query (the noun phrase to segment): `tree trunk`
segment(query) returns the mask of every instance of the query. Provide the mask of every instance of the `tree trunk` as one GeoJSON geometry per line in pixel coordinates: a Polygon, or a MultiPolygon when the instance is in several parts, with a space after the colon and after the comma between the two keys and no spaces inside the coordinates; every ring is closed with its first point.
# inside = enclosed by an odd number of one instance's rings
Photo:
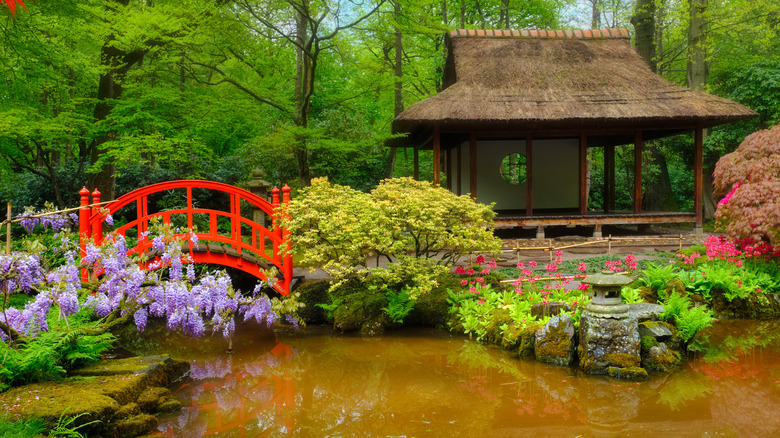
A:
{"type": "MultiPolygon", "coordinates": [[[[311,81],[313,77],[313,68],[311,50],[313,50],[312,43],[313,39],[308,36],[307,27],[309,12],[309,0],[304,0],[301,4],[301,9],[296,20],[297,64],[295,94],[297,116],[295,122],[297,126],[305,128],[308,126],[308,119],[310,107],[311,91],[311,81]],[[308,48],[309,54],[303,49],[308,48]]],[[[306,138],[298,138],[293,150],[297,165],[300,186],[305,187],[311,185],[311,177],[308,162],[308,154],[306,138]]]]}
{"type": "MultiPolygon", "coordinates": [[[[690,0],[690,13],[688,33],[688,48],[687,81],[689,88],[702,91],[706,88],[708,77],[708,67],[706,59],[706,49],[707,23],[704,17],[708,7],[708,0],[690,0]]],[[[708,166],[703,169],[704,177],[702,206],[705,220],[713,219],[715,207],[712,183],[712,168],[708,166]]],[[[703,133],[705,140],[708,134],[707,129],[703,133]]]]}
{"type": "Polygon", "coordinates": [[[655,36],[655,0],[637,0],[631,22],[635,29],[635,36],[636,46],[639,53],[648,64],[653,72],[657,72],[656,55],[656,50],[654,38],[655,36]]]}
{"type": "Polygon", "coordinates": [[[664,155],[662,151],[658,146],[657,142],[649,142],[645,145],[649,155],[648,166],[658,167],[660,173],[654,177],[652,181],[647,182],[643,194],[643,200],[644,208],[648,211],[678,211],[679,207],[674,196],[668,171],[667,163],[664,155]]]}
{"type": "Polygon", "coordinates": [[[592,12],[591,29],[597,29],[601,27],[601,4],[600,0],[592,0],[592,12]]]}
{"type": "MultiPolygon", "coordinates": [[[[403,61],[402,56],[403,52],[402,37],[402,33],[400,27],[395,27],[395,39],[394,48],[395,52],[394,63],[394,74],[395,78],[394,89],[394,116],[396,117],[404,110],[403,97],[402,65],[403,61]]],[[[391,147],[389,152],[388,161],[388,170],[385,178],[391,178],[393,173],[397,152],[397,147],[391,147]]],[[[394,1],[394,17],[397,21],[400,14],[400,5],[398,1],[394,1]]],[[[442,4],[445,23],[446,23],[446,0],[443,0],[442,4]]]]}

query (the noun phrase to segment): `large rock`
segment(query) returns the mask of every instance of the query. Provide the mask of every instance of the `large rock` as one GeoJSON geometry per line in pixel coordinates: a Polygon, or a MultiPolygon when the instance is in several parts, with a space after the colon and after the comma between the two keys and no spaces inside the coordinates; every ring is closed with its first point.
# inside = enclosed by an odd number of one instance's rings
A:
{"type": "Polygon", "coordinates": [[[568,366],[574,361],[575,347],[575,330],[570,316],[565,314],[552,317],[547,324],[546,324],[536,332],[535,339],[534,352],[537,360],[541,362],[551,364],[563,366],[568,366]]]}
{"type": "Polygon", "coordinates": [[[638,327],[640,338],[647,336],[649,336],[659,341],[664,341],[672,338],[674,334],[671,326],[667,323],[656,321],[646,321],[638,323],[638,327]]]}
{"type": "Polygon", "coordinates": [[[643,367],[651,371],[666,373],[676,370],[679,366],[681,362],[681,357],[680,353],[669,348],[662,341],[660,344],[652,347],[646,352],[643,353],[642,362],[643,367]]]}
{"type": "Polygon", "coordinates": [[[634,318],[641,322],[658,320],[659,315],[663,313],[665,309],[662,305],[643,302],[641,303],[634,303],[629,305],[629,318],[634,318]]]}
{"type": "Polygon", "coordinates": [[[588,374],[608,374],[609,367],[622,368],[638,367],[641,362],[640,354],[641,350],[637,319],[633,318],[618,319],[610,318],[601,318],[584,313],[580,322],[580,335],[579,358],[580,367],[588,374]]]}

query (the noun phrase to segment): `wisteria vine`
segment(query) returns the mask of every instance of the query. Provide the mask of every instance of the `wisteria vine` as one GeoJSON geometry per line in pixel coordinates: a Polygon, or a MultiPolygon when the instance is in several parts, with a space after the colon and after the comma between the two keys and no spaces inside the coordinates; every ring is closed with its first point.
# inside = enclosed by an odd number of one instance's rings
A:
{"type": "MultiPolygon", "coordinates": [[[[236,315],[270,325],[283,318],[297,327],[299,322],[295,312],[301,304],[282,303],[278,298],[270,298],[263,293],[265,282],[260,282],[247,296],[233,288],[231,279],[224,271],[210,272],[197,276],[191,258],[182,251],[181,239],[174,237],[180,230],[172,230],[170,224],[158,224],[151,226],[157,235],[141,237],[152,241],[152,249],[157,256],[152,261],[134,254],[128,255],[128,246],[124,236],[110,233],[100,246],[87,244],[85,257],[79,260],[78,249],[69,239],[66,233],[59,234],[64,250],[64,263],[48,271],[43,268],[39,256],[19,252],[0,256],[0,291],[6,300],[13,293],[36,293],[35,299],[20,309],[10,307],[0,314],[0,336],[3,340],[16,339],[21,335],[31,337],[48,329],[47,316],[54,305],[60,316],[66,318],[84,308],[91,308],[100,317],[103,330],[132,319],[139,331],[144,331],[149,317],[165,318],[168,329],[177,329],[189,335],[200,336],[210,331],[229,338],[235,330],[236,315]],[[90,281],[82,283],[80,269],[88,269],[90,281]]],[[[46,224],[57,230],[65,226],[60,221],[48,220],[46,224]]],[[[186,234],[194,246],[198,245],[197,237],[192,231],[186,234]]],[[[43,223],[22,223],[28,230],[43,223]]]]}

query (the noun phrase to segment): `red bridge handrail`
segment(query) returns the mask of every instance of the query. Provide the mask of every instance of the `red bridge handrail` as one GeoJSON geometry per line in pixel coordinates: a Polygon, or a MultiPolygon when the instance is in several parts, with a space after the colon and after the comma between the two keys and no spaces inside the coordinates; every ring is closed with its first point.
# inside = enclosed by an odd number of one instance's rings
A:
{"type": "MultiPolygon", "coordinates": [[[[140,188],[124,195],[100,208],[100,191],[92,192],[92,208],[89,203],[90,192],[85,187],[80,191],[81,201],[79,214],[81,253],[85,257],[87,240],[93,239],[96,245],[102,242],[104,213],[112,214],[134,202],[136,207],[136,218],[114,230],[123,236],[134,227],[137,231],[138,245],[130,250],[142,254],[150,250],[153,241],[146,236],[151,218],[160,217],[164,223],[170,223],[173,215],[186,215],[188,230],[194,227],[194,215],[208,215],[209,232],[199,230],[195,232],[201,248],[205,246],[205,251],[195,247],[188,241],[189,253],[195,262],[219,264],[240,269],[267,281],[260,264],[243,259],[244,254],[277,267],[282,278],[277,280],[274,288],[285,296],[289,293],[293,269],[292,257],[289,250],[289,232],[278,225],[276,216],[280,201],[278,188],[272,189],[272,203],[244,189],[218,182],[199,180],[178,180],[154,184],[140,188]],[[186,189],[187,207],[149,213],[148,196],[160,192],[181,188],[186,189]],[[230,211],[225,211],[194,207],[192,189],[208,189],[230,194],[230,211]],[[241,204],[243,200],[273,218],[271,230],[241,215],[241,204]],[[230,222],[230,236],[219,234],[218,218],[228,218],[230,222]],[[207,242],[214,242],[231,248],[237,255],[226,252],[211,252],[207,242]],[[248,227],[251,234],[241,232],[248,227]],[[270,249],[265,243],[270,243],[270,249]]],[[[282,189],[282,204],[290,203],[290,189],[286,184],[282,189]]],[[[173,235],[182,239],[188,234],[187,229],[173,235]]]]}

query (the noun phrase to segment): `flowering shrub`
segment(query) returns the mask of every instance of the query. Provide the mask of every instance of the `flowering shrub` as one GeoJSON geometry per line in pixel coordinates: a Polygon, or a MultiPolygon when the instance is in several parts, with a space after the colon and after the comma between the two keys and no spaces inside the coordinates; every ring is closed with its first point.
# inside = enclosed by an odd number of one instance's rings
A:
{"type": "Polygon", "coordinates": [[[780,181],[780,124],[768,130],[759,131],[749,135],[735,151],[722,157],[717,164],[714,173],[714,182],[717,192],[726,195],[718,204],[715,216],[719,224],[731,238],[750,238],[756,241],[767,241],[774,245],[780,243],[780,181]]]}

